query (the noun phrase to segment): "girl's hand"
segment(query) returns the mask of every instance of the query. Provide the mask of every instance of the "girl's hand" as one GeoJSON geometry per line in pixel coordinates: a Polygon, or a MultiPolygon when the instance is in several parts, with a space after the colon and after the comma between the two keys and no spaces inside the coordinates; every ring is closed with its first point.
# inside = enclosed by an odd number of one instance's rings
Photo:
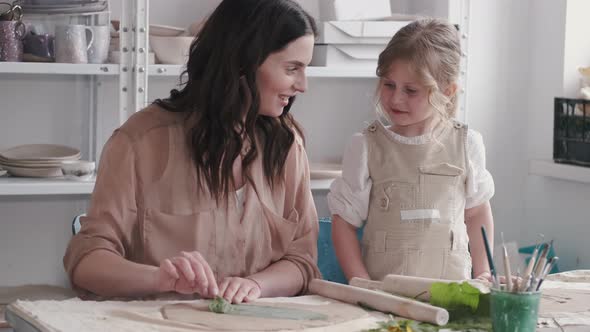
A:
{"type": "Polygon", "coordinates": [[[259,298],[261,294],[261,290],[259,284],[255,281],[251,279],[235,277],[228,277],[223,280],[219,286],[219,296],[223,297],[228,301],[235,304],[243,302],[249,302],[259,298]]]}
{"type": "Polygon", "coordinates": [[[474,279],[482,281],[493,282],[493,280],[490,272],[486,271],[487,272],[484,272],[475,277],[474,279]]]}
{"type": "MultiPolygon", "coordinates": [[[[491,284],[490,285],[490,287],[493,283],[493,279],[490,272],[483,272],[474,279],[476,280],[484,282],[491,284]]],[[[517,282],[519,286],[523,281],[523,279],[519,277],[513,275],[511,279],[513,285],[517,282]]],[[[501,284],[505,284],[506,280],[505,276],[498,276],[498,282],[501,284]]]]}
{"type": "Polygon", "coordinates": [[[216,281],[212,271],[209,265],[199,252],[195,251],[191,252],[183,252],[178,256],[166,259],[161,262],[157,274],[157,288],[159,292],[163,292],[174,291],[183,294],[189,294],[198,293],[201,297],[208,298],[212,298],[218,294],[218,289],[216,281]]]}

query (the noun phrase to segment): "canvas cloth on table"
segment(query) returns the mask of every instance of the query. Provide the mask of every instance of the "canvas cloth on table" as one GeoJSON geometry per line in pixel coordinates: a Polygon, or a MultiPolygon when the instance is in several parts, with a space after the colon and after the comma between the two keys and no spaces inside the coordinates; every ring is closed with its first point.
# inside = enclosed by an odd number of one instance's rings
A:
{"type": "MultiPolygon", "coordinates": [[[[157,331],[161,332],[194,331],[218,331],[218,328],[209,328],[181,322],[177,322],[164,319],[160,309],[166,305],[177,303],[193,303],[201,301],[133,301],[129,302],[115,301],[105,301],[101,302],[85,301],[76,298],[63,301],[17,301],[9,306],[9,310],[25,320],[42,332],[54,332],[85,331],[89,332],[126,330],[131,331],[157,331]]],[[[352,316],[346,321],[327,321],[330,326],[322,327],[294,329],[300,331],[359,331],[376,326],[376,322],[386,320],[388,316],[378,313],[364,313],[362,315],[352,316]]],[[[330,307],[335,301],[318,296],[301,296],[303,297],[262,299],[256,304],[265,305],[283,303],[292,303],[300,305],[306,305],[312,311],[314,306],[330,307]]],[[[234,316],[243,324],[248,324],[248,318],[241,316],[234,316]]],[[[288,329],[278,329],[277,331],[288,329]]]]}

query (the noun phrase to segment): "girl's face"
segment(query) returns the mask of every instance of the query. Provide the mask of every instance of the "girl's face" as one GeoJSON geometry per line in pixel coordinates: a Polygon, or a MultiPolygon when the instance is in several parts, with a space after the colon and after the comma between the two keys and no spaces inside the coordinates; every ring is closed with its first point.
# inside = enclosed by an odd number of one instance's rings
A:
{"type": "Polygon", "coordinates": [[[283,108],[288,105],[290,98],[294,97],[297,93],[303,93],[307,88],[307,81],[305,73],[305,69],[311,61],[314,43],[314,35],[305,35],[291,42],[283,49],[277,52],[271,53],[257,70],[256,76],[257,86],[260,97],[260,105],[259,114],[272,117],[279,117],[283,112],[283,108]]]}
{"type": "Polygon", "coordinates": [[[432,116],[435,111],[429,102],[429,89],[421,84],[419,78],[412,70],[408,61],[400,60],[395,60],[391,65],[388,72],[380,80],[379,95],[381,108],[388,117],[393,125],[393,129],[402,133],[412,132],[415,135],[420,135],[425,129],[425,125],[432,116]]]}

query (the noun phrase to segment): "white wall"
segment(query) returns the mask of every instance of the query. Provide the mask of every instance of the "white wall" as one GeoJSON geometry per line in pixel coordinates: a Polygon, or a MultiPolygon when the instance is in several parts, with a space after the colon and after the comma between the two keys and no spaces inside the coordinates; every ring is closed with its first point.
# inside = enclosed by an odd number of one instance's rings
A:
{"type": "MultiPolygon", "coordinates": [[[[530,62],[529,91],[528,97],[529,105],[526,117],[528,125],[528,159],[552,160],[553,98],[561,96],[575,97],[578,81],[577,67],[581,65],[590,65],[590,41],[588,37],[587,20],[582,19],[590,10],[590,2],[583,0],[537,0],[531,2],[531,25],[530,32],[532,61],[530,62]]],[[[586,253],[590,251],[590,243],[587,238],[589,229],[590,213],[587,206],[590,195],[590,185],[530,175],[526,183],[526,204],[525,215],[521,222],[521,239],[534,242],[537,233],[542,233],[555,240],[555,247],[560,259],[559,264],[561,269],[590,268],[590,258],[586,253]]]]}
{"type": "Polygon", "coordinates": [[[496,0],[498,1],[471,1],[471,14],[468,51],[469,59],[467,121],[470,127],[481,132],[486,146],[488,167],[494,178],[497,192],[491,202],[496,226],[496,239],[499,239],[499,232],[504,232],[506,240],[516,240],[519,236],[519,224],[524,215],[524,182],[527,170],[526,153],[526,121],[528,73],[527,64],[530,56],[528,34],[528,1],[496,0]]]}
{"type": "Polygon", "coordinates": [[[590,39],[589,41],[590,30],[588,18],[590,11],[590,1],[584,0],[568,0],[566,8],[566,13],[565,48],[563,72],[564,87],[563,96],[575,98],[578,97],[580,77],[578,70],[579,67],[586,67],[590,66],[590,39]]]}
{"type": "MultiPolygon", "coordinates": [[[[81,76],[48,76],[4,74],[0,76],[0,149],[22,144],[39,143],[49,143],[69,145],[81,149],[84,158],[88,158],[88,120],[90,112],[88,102],[89,82],[81,76]]],[[[61,284],[65,283],[61,261],[70,233],[68,225],[74,216],[84,210],[82,197],[72,196],[24,196],[14,197],[0,196],[0,286],[13,285],[28,283],[42,283],[61,284]]]]}

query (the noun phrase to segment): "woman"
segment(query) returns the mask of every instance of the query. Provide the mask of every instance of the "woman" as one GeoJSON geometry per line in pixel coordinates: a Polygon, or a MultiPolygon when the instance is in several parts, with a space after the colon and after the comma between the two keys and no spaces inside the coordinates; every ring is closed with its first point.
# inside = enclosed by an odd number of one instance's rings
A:
{"type": "Polygon", "coordinates": [[[186,73],[188,79],[182,89],[172,91],[167,99],[160,100],[134,115],[113,134],[104,148],[88,215],[82,219],[82,230],[71,240],[64,259],[64,264],[74,288],[103,296],[144,297],[166,292],[197,295],[207,298],[219,295],[235,303],[263,297],[296,295],[306,291],[308,282],[319,275],[317,267],[317,216],[309,185],[309,170],[300,127],[289,112],[296,94],[306,91],[305,69],[311,59],[316,28],[313,19],[292,0],[223,0],[212,14],[191,46],[186,73]]]}

